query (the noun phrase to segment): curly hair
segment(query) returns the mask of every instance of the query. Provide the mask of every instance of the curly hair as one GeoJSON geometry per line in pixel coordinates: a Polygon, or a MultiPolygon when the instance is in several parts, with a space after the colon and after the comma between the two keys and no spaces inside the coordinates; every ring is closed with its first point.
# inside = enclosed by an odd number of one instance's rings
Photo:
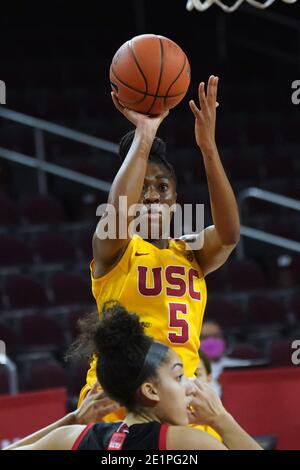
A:
{"type": "MultiPolygon", "coordinates": [[[[115,300],[105,302],[102,310],[100,321],[95,311],[79,321],[80,335],[70,348],[66,358],[89,357],[96,355],[97,359],[96,371],[98,380],[109,397],[126,407],[129,411],[133,411],[137,404],[137,390],[141,384],[137,384],[137,379],[142,369],[148,351],[154,340],[145,334],[145,328],[147,324],[140,322],[138,315],[129,312],[115,300]]],[[[160,363],[151,368],[146,379],[158,379],[157,370],[167,357],[165,356],[160,363]]]]}

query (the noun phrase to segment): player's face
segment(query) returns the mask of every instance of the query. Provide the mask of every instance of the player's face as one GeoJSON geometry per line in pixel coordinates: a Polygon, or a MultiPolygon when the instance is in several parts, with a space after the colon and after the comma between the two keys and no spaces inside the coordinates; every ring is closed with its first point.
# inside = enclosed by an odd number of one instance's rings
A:
{"type": "Polygon", "coordinates": [[[211,380],[211,376],[207,374],[207,372],[204,364],[201,358],[199,361],[199,363],[195,372],[195,376],[199,379],[203,380],[205,382],[210,382],[211,380]]]}
{"type": "MultiPolygon", "coordinates": [[[[163,237],[163,218],[167,222],[165,209],[175,204],[177,195],[174,181],[164,166],[158,163],[152,163],[148,163],[142,193],[139,202],[145,205],[147,210],[143,218],[148,231],[146,238],[157,238],[157,233],[159,237],[163,237]]],[[[168,229],[169,227],[170,223],[166,223],[168,229]]]]}
{"type": "Polygon", "coordinates": [[[164,422],[175,425],[180,425],[184,426],[188,424],[188,415],[187,410],[193,397],[194,387],[192,380],[185,378],[183,370],[183,365],[178,355],[173,351],[169,349],[169,361],[160,368],[158,372],[159,378],[158,388],[159,402],[156,408],[157,415],[161,422],[164,422]]]}

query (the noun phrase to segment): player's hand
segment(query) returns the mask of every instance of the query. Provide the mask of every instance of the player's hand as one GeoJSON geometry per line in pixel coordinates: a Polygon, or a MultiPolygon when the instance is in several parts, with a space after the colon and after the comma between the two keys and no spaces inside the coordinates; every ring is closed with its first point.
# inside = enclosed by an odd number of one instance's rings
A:
{"type": "Polygon", "coordinates": [[[189,419],[190,424],[197,424],[201,425],[203,424],[212,426],[224,413],[227,413],[221,401],[217,395],[209,384],[204,382],[200,379],[196,379],[194,382],[195,389],[193,393],[193,397],[191,401],[188,413],[189,419]]]}
{"type": "Polygon", "coordinates": [[[97,422],[101,422],[104,416],[119,409],[120,407],[117,403],[108,398],[100,387],[97,381],[92,388],[88,393],[82,403],[80,407],[74,412],[76,424],[87,424],[97,422]]]}
{"type": "Polygon", "coordinates": [[[129,109],[121,105],[115,93],[112,90],[111,94],[113,102],[118,111],[122,113],[131,123],[135,125],[135,127],[150,133],[155,137],[157,130],[162,122],[169,113],[169,111],[157,116],[152,117],[129,109]]]}
{"type": "Polygon", "coordinates": [[[193,100],[188,103],[195,117],[195,136],[197,144],[203,152],[210,151],[216,147],[215,137],[216,119],[216,109],[219,104],[217,100],[218,77],[211,75],[208,82],[207,89],[207,94],[205,94],[205,86],[204,82],[201,82],[198,89],[199,101],[200,106],[198,108],[193,100]]]}

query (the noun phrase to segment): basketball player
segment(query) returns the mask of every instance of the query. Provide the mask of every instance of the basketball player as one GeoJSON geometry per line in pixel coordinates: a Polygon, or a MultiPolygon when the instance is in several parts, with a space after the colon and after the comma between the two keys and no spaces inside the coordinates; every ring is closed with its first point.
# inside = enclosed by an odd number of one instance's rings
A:
{"type": "MultiPolygon", "coordinates": [[[[208,184],[212,214],[214,224],[198,234],[197,238],[204,239],[202,249],[189,251],[186,238],[177,240],[160,237],[144,239],[137,234],[123,239],[101,239],[98,235],[99,231],[107,222],[105,215],[100,221],[93,238],[93,260],[91,264],[92,290],[100,313],[105,300],[117,299],[129,310],[138,311],[142,322],[148,323],[147,334],[170,347],[179,355],[184,365],[185,373],[192,378],[198,363],[199,338],[206,302],[206,291],[205,276],[222,266],[238,242],[240,234],[239,215],[235,197],[222,165],[215,140],[215,132],[218,77],[210,76],[206,94],[203,82],[199,87],[199,109],[194,101],[190,101],[190,107],[195,117],[195,133],[196,143],[203,158],[208,184]]],[[[151,228],[157,225],[161,234],[162,214],[160,208],[162,204],[173,205],[176,201],[176,178],[172,167],[165,157],[165,144],[155,134],[168,113],[155,117],[150,117],[122,107],[113,92],[111,96],[116,107],[135,127],[135,131],[128,134],[121,140],[119,153],[124,160],[113,182],[107,201],[115,207],[117,214],[121,212],[119,196],[127,196],[127,206],[141,202],[147,210],[145,216],[151,228]]],[[[96,379],[96,360],[93,360],[87,376],[87,384],[81,391],[79,404],[96,379]]],[[[107,417],[107,421],[117,419],[114,415],[107,417]]],[[[125,222],[127,227],[132,220],[129,216],[125,222]]]]}
{"type": "MultiPolygon", "coordinates": [[[[97,376],[106,394],[113,400],[126,407],[127,413],[124,422],[90,424],[86,426],[76,424],[59,427],[59,423],[54,424],[50,433],[44,434],[42,438],[26,438],[27,444],[14,447],[21,450],[66,450],[70,449],[89,450],[135,450],[139,449],[156,450],[221,450],[232,449],[259,450],[259,446],[235,421],[225,410],[219,399],[208,385],[198,380],[194,383],[184,377],[182,362],[178,355],[165,345],[154,340],[145,334],[143,325],[139,320],[139,316],[129,312],[116,302],[109,302],[104,305],[101,317],[96,326],[90,325],[89,330],[93,340],[91,346],[84,345],[84,351],[95,351],[100,358],[96,367],[97,376]],[[186,426],[191,420],[198,423],[203,422],[213,426],[222,436],[223,444],[204,432],[186,426]]],[[[88,336],[86,332],[82,332],[85,342],[88,336]]]]}

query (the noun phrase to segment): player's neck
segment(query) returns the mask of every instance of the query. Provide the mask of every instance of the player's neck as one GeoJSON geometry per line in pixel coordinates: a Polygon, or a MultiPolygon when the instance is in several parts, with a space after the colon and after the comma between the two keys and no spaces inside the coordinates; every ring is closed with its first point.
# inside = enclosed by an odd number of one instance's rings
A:
{"type": "Polygon", "coordinates": [[[153,416],[151,413],[147,414],[141,413],[131,413],[131,412],[126,415],[124,422],[129,426],[130,426],[134,424],[142,424],[151,422],[155,421],[159,421],[157,417],[153,414],[153,416]]]}

